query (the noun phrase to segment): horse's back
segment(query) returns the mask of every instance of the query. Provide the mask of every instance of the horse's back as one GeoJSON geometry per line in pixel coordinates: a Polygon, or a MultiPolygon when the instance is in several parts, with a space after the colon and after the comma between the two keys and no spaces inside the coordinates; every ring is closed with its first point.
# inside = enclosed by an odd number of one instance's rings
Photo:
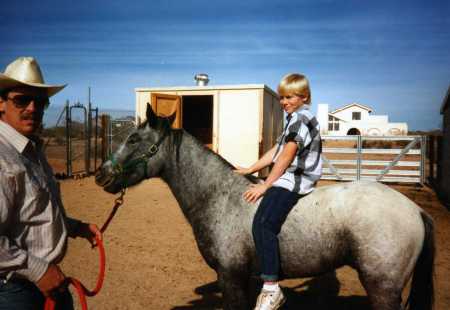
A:
{"type": "Polygon", "coordinates": [[[354,181],[356,182],[343,183],[317,188],[314,192],[299,200],[294,213],[299,213],[295,216],[305,217],[313,222],[322,221],[322,222],[329,221],[343,225],[357,225],[359,221],[376,223],[380,220],[393,219],[401,219],[401,222],[410,221],[415,221],[420,218],[421,209],[412,201],[402,194],[381,183],[368,181],[354,181]]]}
{"type": "Polygon", "coordinates": [[[291,212],[288,217],[280,235],[280,249],[283,257],[288,258],[285,265],[287,269],[297,270],[301,269],[308,274],[314,274],[324,272],[346,264],[363,269],[380,267],[380,263],[395,264],[391,266],[384,266],[388,269],[397,268],[402,272],[413,267],[409,263],[403,262],[396,257],[416,257],[420,251],[424,233],[423,223],[420,215],[421,209],[413,202],[403,195],[385,185],[376,182],[358,181],[359,182],[343,183],[318,188],[312,193],[301,199],[291,212]]]}

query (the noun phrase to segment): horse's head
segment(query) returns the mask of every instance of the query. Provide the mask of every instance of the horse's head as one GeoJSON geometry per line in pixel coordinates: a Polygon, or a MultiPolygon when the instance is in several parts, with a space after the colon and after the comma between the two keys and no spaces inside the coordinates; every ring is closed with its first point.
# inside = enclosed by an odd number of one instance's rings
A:
{"type": "Polygon", "coordinates": [[[146,111],[147,121],[135,129],[131,133],[114,154],[107,161],[103,163],[96,175],[96,181],[97,185],[102,186],[106,192],[116,193],[125,188],[136,184],[145,179],[159,175],[167,158],[167,151],[165,147],[166,141],[171,131],[170,127],[175,117],[175,114],[167,118],[158,117],[153,111],[149,104],[146,111]]]}

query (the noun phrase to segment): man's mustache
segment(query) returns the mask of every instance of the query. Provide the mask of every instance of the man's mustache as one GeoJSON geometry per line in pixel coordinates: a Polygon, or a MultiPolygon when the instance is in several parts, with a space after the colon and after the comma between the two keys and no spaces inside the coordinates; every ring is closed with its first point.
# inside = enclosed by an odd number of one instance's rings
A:
{"type": "Polygon", "coordinates": [[[36,114],[24,113],[20,115],[20,119],[23,120],[28,120],[41,121],[43,115],[41,114],[36,114]]]}

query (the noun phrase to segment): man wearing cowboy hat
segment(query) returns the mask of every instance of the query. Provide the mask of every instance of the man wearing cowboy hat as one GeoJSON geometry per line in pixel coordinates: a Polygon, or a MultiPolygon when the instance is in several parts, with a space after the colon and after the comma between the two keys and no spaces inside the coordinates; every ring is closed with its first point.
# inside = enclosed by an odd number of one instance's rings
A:
{"type": "Polygon", "coordinates": [[[101,236],[97,226],[66,217],[62,203],[58,185],[42,150],[42,141],[36,136],[41,128],[44,111],[49,103],[49,98],[64,88],[66,85],[51,85],[45,84],[40,68],[36,60],[30,57],[20,57],[8,65],[4,73],[0,75],[0,310],[7,309],[27,310],[43,308],[45,297],[51,295],[56,301],[59,309],[73,309],[72,299],[65,285],[65,276],[57,265],[65,255],[68,236],[75,237],[80,236],[93,242],[95,235],[101,236]]]}

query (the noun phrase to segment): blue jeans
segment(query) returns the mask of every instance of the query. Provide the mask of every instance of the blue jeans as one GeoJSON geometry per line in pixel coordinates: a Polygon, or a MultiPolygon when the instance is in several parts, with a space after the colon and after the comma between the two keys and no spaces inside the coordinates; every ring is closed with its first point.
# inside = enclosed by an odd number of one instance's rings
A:
{"type": "MultiPolygon", "coordinates": [[[[10,279],[8,282],[4,283],[3,279],[0,279],[0,310],[40,310],[44,309],[45,300],[44,296],[34,283],[26,280],[18,279],[10,279]]],[[[56,302],[55,310],[73,310],[73,300],[68,288],[62,292],[55,293],[53,297],[56,302]]]]}
{"type": "Polygon", "coordinates": [[[285,221],[288,214],[297,202],[301,195],[279,187],[272,187],[268,189],[263,198],[254,217],[252,231],[256,249],[256,253],[258,258],[261,270],[261,278],[265,281],[276,281],[279,279],[280,267],[279,244],[278,236],[282,225],[285,221]]]}

